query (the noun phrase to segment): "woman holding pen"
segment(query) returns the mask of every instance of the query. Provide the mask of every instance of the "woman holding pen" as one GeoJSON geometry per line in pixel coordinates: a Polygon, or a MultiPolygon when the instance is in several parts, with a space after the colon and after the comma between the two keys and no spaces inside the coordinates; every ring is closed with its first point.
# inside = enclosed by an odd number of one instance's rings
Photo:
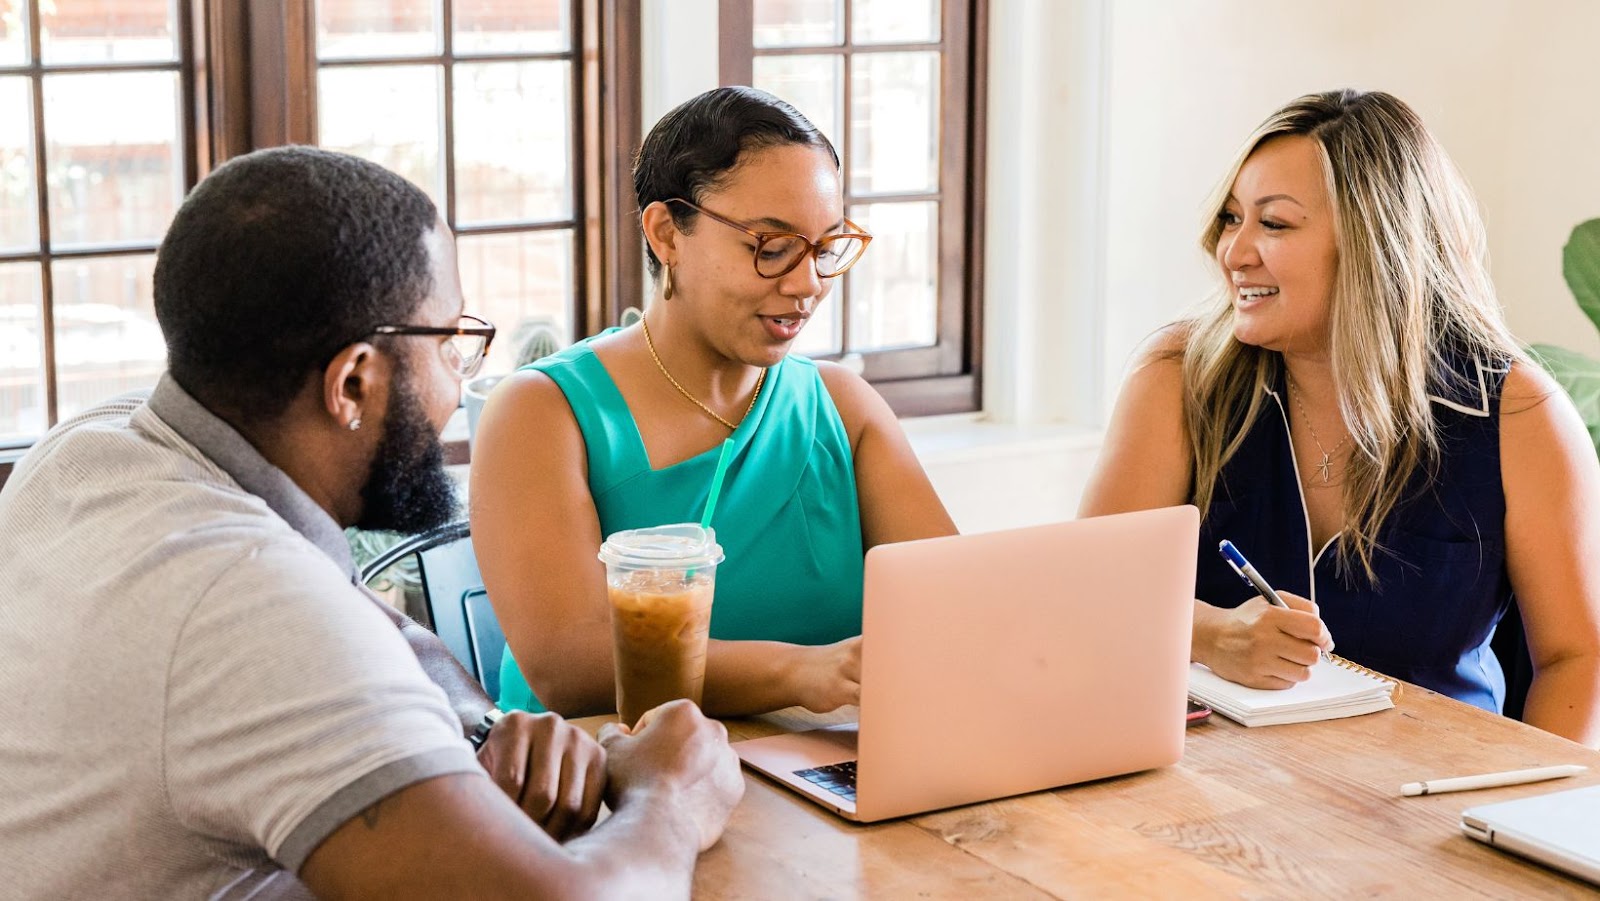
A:
{"type": "Polygon", "coordinates": [[[1412,109],[1388,94],[1339,91],[1301,97],[1260,126],[1216,196],[1202,243],[1216,261],[1222,287],[1210,305],[1156,335],[1124,388],[1080,512],[1087,516],[1191,501],[1204,512],[1192,656],[1228,679],[1258,687],[1286,687],[1306,678],[1322,647],[1360,663],[1498,713],[1504,701],[1505,677],[1488,643],[1514,595],[1521,606],[1535,673],[1523,716],[1529,723],[1591,745],[1600,744],[1600,464],[1576,411],[1559,387],[1527,358],[1505,326],[1489,277],[1482,224],[1466,184],[1412,109]],[[1222,539],[1231,539],[1293,609],[1273,608],[1237,578],[1216,550],[1222,539]]]}
{"type": "Polygon", "coordinates": [[[818,712],[857,702],[863,554],[875,544],[954,533],[955,529],[887,405],[860,377],[842,366],[788,355],[788,350],[839,276],[860,260],[872,238],[845,215],[838,158],[829,141],[788,103],[750,88],[719,88],[690,100],[665,116],[645,139],[635,164],[635,187],[657,295],[638,326],[608,331],[537,363],[502,382],[486,405],[475,440],[471,493],[472,541],[508,643],[501,707],[545,705],[569,716],[611,710],[614,704],[610,617],[599,550],[603,537],[620,530],[700,520],[724,441],[734,441],[713,524],[727,559],[718,569],[704,697],[707,713],[738,716],[800,704],[818,712]]]}

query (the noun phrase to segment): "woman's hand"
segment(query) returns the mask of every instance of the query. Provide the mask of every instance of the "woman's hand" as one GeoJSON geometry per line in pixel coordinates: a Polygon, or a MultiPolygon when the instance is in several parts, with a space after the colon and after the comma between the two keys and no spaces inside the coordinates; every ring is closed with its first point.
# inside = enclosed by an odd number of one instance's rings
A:
{"type": "Polygon", "coordinates": [[[800,705],[815,713],[825,713],[846,705],[857,705],[860,698],[860,656],[861,638],[857,636],[828,645],[798,648],[801,654],[800,661],[795,673],[796,689],[800,705]]]}
{"type": "Polygon", "coordinates": [[[1233,609],[1220,609],[1197,600],[1193,647],[1193,659],[1206,665],[1223,678],[1250,687],[1268,689],[1286,689],[1309,678],[1311,668],[1318,660],[1320,652],[1333,650],[1332,637],[1319,617],[1316,605],[1303,597],[1279,591],[1290,609],[1278,608],[1259,596],[1233,609]]]}

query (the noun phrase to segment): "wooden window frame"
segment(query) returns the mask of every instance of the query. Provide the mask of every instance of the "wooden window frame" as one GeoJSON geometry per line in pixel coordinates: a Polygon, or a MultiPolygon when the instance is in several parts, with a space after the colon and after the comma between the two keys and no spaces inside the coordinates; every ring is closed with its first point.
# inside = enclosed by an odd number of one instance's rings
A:
{"type": "MultiPolygon", "coordinates": [[[[924,198],[940,201],[937,260],[939,265],[937,335],[934,346],[859,352],[863,375],[882,394],[899,416],[916,416],[977,411],[981,406],[986,94],[988,1],[984,0],[941,0],[941,29],[939,42],[877,46],[853,46],[850,33],[852,0],[842,0],[843,40],[842,45],[754,49],[754,0],[719,0],[719,83],[727,85],[752,83],[755,56],[835,53],[846,59],[843,90],[841,154],[849,156],[851,87],[848,60],[858,54],[936,49],[941,55],[939,122],[940,158],[939,190],[924,198]]],[[[847,194],[847,203],[918,199],[925,196],[875,195],[856,197],[847,194]]],[[[841,306],[842,325],[848,335],[848,311],[841,306]]],[[[824,359],[837,359],[842,355],[818,355],[824,359]]]]}
{"type": "MultiPolygon", "coordinates": [[[[177,71],[183,96],[181,132],[185,192],[224,161],[255,149],[316,141],[315,0],[181,0],[177,4],[177,63],[43,66],[39,55],[38,0],[27,0],[31,55],[28,64],[0,68],[7,75],[42,74],[42,70],[82,72],[164,68],[177,71]]],[[[574,235],[576,296],[572,320],[577,334],[592,334],[615,322],[644,295],[643,254],[632,187],[632,161],[641,140],[640,0],[575,0],[573,25],[574,103],[572,130],[576,204],[570,224],[574,235]]],[[[41,78],[33,78],[34,141],[41,220],[39,253],[5,255],[4,260],[17,262],[149,252],[160,242],[59,253],[49,247],[41,78]]],[[[56,378],[48,264],[44,265],[43,364],[46,374],[47,426],[55,424],[56,378]]],[[[28,446],[29,442],[0,446],[0,486],[28,446]]],[[[448,444],[450,463],[466,463],[465,441],[448,444]]],[[[529,230],[491,226],[466,230],[470,234],[529,230]]],[[[446,178],[454,179],[453,166],[446,162],[446,178]]],[[[453,104],[447,84],[444,101],[453,104]]]]}
{"type": "MultiPolygon", "coordinates": [[[[172,72],[178,76],[178,89],[182,99],[195,96],[194,76],[193,9],[189,3],[176,3],[173,39],[176,59],[164,62],[46,63],[43,58],[40,0],[26,0],[24,8],[27,25],[28,62],[18,65],[0,65],[0,76],[27,78],[29,82],[38,243],[34,251],[0,253],[0,263],[38,263],[40,268],[41,308],[40,326],[46,432],[58,422],[60,392],[56,358],[54,264],[58,262],[154,254],[161,239],[95,245],[60,250],[52,246],[44,90],[45,77],[56,74],[111,74],[127,72],[172,72]]],[[[180,119],[175,149],[179,158],[181,183],[185,194],[198,180],[202,172],[197,163],[197,150],[206,131],[187,104],[180,103],[180,119]]],[[[0,446],[0,485],[10,473],[12,459],[20,457],[34,441],[9,441],[0,446]]]]}
{"type": "MultiPolygon", "coordinates": [[[[642,294],[642,249],[636,239],[631,185],[631,161],[640,141],[640,69],[639,0],[575,0],[570,52],[469,56],[467,62],[536,59],[572,59],[574,82],[571,133],[575,203],[571,219],[548,223],[457,227],[460,235],[517,233],[570,228],[573,234],[575,294],[572,321],[576,334],[590,335],[620,320],[621,312],[642,294]]],[[[316,72],[323,65],[316,58],[314,0],[252,0],[248,9],[249,57],[244,90],[224,83],[218,90],[250,96],[250,149],[294,143],[317,143],[316,72]]],[[[441,145],[446,182],[445,217],[454,226],[453,93],[449,68],[457,59],[447,38],[439,54],[408,54],[405,61],[445,66],[443,93],[445,132],[441,145]]],[[[380,59],[342,61],[331,65],[389,64],[380,59]]],[[[451,29],[448,3],[441,29],[451,29]]],[[[225,0],[195,0],[219,5],[225,0]]]]}
{"type": "MultiPolygon", "coordinates": [[[[643,249],[638,239],[631,178],[632,160],[641,140],[640,0],[578,0],[572,25],[574,65],[573,159],[581,162],[574,172],[576,202],[573,214],[575,299],[571,322],[577,335],[592,335],[619,321],[625,308],[636,305],[643,292],[643,249]]],[[[316,142],[316,44],[314,0],[251,0],[247,23],[252,61],[243,76],[250,105],[250,148],[316,142]]],[[[455,179],[449,132],[453,99],[448,77],[443,87],[447,133],[441,144],[447,181],[455,179]]],[[[471,461],[467,440],[446,442],[446,462],[456,466],[471,461]]],[[[469,228],[464,234],[522,231],[526,228],[469,228]]],[[[451,28],[448,13],[440,28],[451,28]]],[[[447,63],[454,58],[446,53],[438,61],[447,63]]],[[[225,95],[231,88],[226,83],[219,88],[225,95]]],[[[453,223],[453,209],[445,217],[453,223]]]]}

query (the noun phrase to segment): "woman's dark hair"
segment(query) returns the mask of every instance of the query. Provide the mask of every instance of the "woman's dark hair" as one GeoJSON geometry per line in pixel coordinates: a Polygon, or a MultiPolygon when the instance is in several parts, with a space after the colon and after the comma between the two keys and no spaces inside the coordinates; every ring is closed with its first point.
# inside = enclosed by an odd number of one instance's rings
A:
{"type": "MultiPolygon", "coordinates": [[[[681,198],[698,204],[705,193],[717,187],[738,164],[742,153],[773,146],[800,145],[826,149],[837,167],[839,156],[827,138],[803,115],[790,104],[764,91],[742,86],[716,88],[692,98],[666,114],[647,134],[632,168],[638,207],[641,211],[654,202],[681,198]]],[[[670,204],[669,208],[678,228],[688,232],[697,213],[681,204],[670,204]]],[[[652,275],[658,275],[662,265],[646,241],[647,264],[652,275]]]]}
{"type": "Polygon", "coordinates": [[[436,206],[418,187],[378,165],[347,155],[306,147],[284,147],[256,152],[231,160],[202,181],[181,205],[159,249],[153,287],[155,311],[167,343],[169,371],[178,384],[211,409],[248,422],[270,421],[285,411],[311,372],[324,367],[341,348],[370,335],[379,324],[404,324],[432,290],[431,264],[423,236],[436,225],[436,206]]]}

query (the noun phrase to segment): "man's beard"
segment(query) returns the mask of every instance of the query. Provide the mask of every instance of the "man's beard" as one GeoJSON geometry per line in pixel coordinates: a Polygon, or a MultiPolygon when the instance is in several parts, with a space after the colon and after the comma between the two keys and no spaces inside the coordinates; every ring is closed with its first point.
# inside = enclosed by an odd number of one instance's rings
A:
{"type": "Polygon", "coordinates": [[[366,530],[384,530],[416,534],[444,525],[456,517],[458,508],[454,481],[444,469],[444,450],[438,434],[429,421],[420,399],[411,386],[408,374],[402,371],[394,381],[384,421],[384,430],[362,492],[363,508],[356,527],[366,530]]]}

